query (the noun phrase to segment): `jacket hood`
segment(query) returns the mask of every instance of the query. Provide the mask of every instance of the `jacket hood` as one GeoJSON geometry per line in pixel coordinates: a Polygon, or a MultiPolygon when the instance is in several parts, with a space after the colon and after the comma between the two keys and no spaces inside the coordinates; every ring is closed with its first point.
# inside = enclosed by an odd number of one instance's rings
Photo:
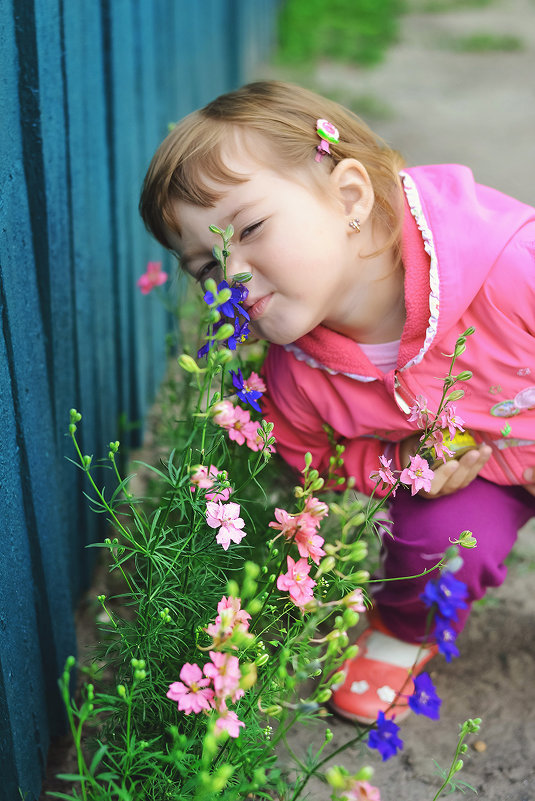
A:
{"type": "MultiPolygon", "coordinates": [[[[533,215],[532,208],[493,189],[475,183],[471,169],[460,165],[433,165],[407,169],[400,173],[406,200],[402,237],[402,255],[405,272],[405,300],[407,317],[401,341],[398,369],[404,370],[420,361],[434,341],[438,341],[456,323],[473,301],[502,251],[515,234],[533,215]]],[[[368,360],[356,342],[324,327],[320,326],[285,348],[314,366],[364,381],[382,378],[383,374],[368,360]]]]}

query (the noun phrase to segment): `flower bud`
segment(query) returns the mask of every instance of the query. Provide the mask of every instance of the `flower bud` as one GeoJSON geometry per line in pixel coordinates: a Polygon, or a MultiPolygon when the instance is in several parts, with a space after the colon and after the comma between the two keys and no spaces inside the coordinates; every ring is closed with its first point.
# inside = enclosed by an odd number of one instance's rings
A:
{"type": "MultiPolygon", "coordinates": [[[[363,540],[359,540],[351,545],[350,552],[351,559],[356,562],[362,561],[366,556],[368,552],[367,544],[363,540]]],[[[364,514],[362,514],[353,519],[353,525],[359,525],[364,519],[364,514]],[[362,520],[359,519],[358,523],[354,522],[362,516],[362,520]]]]}
{"type": "Polygon", "coordinates": [[[230,288],[223,288],[217,295],[216,300],[218,305],[221,305],[228,301],[231,297],[232,293],[230,288]]]}
{"type": "Polygon", "coordinates": [[[273,717],[278,717],[282,711],[282,706],[278,704],[274,704],[269,706],[264,710],[262,710],[266,716],[273,717]]]}
{"type": "Polygon", "coordinates": [[[369,578],[369,572],[364,570],[360,570],[346,576],[345,575],[346,580],[353,584],[359,585],[366,582],[369,578]]]}
{"type": "Polygon", "coordinates": [[[328,783],[333,789],[338,790],[345,790],[347,782],[346,777],[343,772],[341,768],[337,766],[333,766],[326,771],[325,777],[328,783]]]}
{"type": "Polygon", "coordinates": [[[266,653],[263,653],[255,659],[255,663],[257,667],[261,667],[266,664],[270,659],[270,654],[266,653]]]}
{"type": "Polygon", "coordinates": [[[345,681],[346,675],[344,671],[340,670],[331,676],[328,680],[330,686],[341,684],[345,681]]]}
{"type": "Polygon", "coordinates": [[[124,699],[126,696],[126,689],[124,685],[120,684],[115,688],[119,697],[124,699]]]}
{"type": "Polygon", "coordinates": [[[312,461],[312,455],[310,452],[306,452],[304,457],[305,465],[307,469],[311,467],[312,461]]]}
{"type": "Polygon", "coordinates": [[[71,435],[75,433],[77,429],[76,425],[74,423],[70,423],[72,424],[69,424],[69,432],[71,435]]]}
{"type": "Polygon", "coordinates": [[[457,357],[461,355],[466,350],[466,346],[464,342],[465,341],[460,341],[464,338],[460,338],[457,342],[457,343],[454,350],[454,356],[457,357]]]}
{"type": "Polygon", "coordinates": [[[454,390],[446,396],[445,401],[445,403],[450,403],[459,400],[464,397],[465,393],[464,390],[454,390]]]}
{"type": "Polygon", "coordinates": [[[246,283],[252,279],[252,274],[249,272],[244,272],[233,275],[232,280],[233,284],[240,283],[246,283]]]}
{"type": "Polygon", "coordinates": [[[217,364],[222,365],[226,364],[231,361],[234,357],[232,351],[227,348],[221,348],[217,353],[217,359],[216,357],[217,364]]]}
{"type": "Polygon", "coordinates": [[[323,573],[330,572],[336,566],[336,561],[334,556],[327,556],[321,561],[316,574],[316,578],[320,577],[323,573]]]}
{"type": "Polygon", "coordinates": [[[214,324],[220,321],[221,317],[221,315],[217,309],[213,308],[215,309],[211,309],[208,315],[208,321],[210,324],[214,324]]]}
{"type": "Polygon", "coordinates": [[[201,368],[197,364],[191,356],[187,354],[181,354],[178,358],[178,362],[179,366],[187,372],[192,373],[198,373],[202,372],[201,368]]]}
{"type": "Polygon", "coordinates": [[[333,739],[334,735],[333,731],[331,729],[327,728],[325,731],[325,742],[328,743],[333,739]]]}
{"type": "Polygon", "coordinates": [[[471,379],[473,375],[472,371],[466,370],[460,373],[456,376],[456,380],[459,381],[467,381],[471,379]]]}
{"type": "Polygon", "coordinates": [[[374,772],[372,767],[368,766],[364,766],[352,777],[358,781],[369,781],[372,777],[374,772]]]}
{"type": "Polygon", "coordinates": [[[356,644],[349,646],[345,651],[343,655],[344,660],[349,660],[353,659],[357,656],[359,648],[356,644]]]}
{"type": "Polygon", "coordinates": [[[229,323],[224,323],[218,330],[215,335],[215,339],[218,341],[222,341],[228,339],[234,332],[234,326],[229,323]]]}
{"type": "Polygon", "coordinates": [[[354,626],[358,623],[359,618],[359,614],[351,609],[347,608],[343,614],[343,623],[345,628],[350,628],[354,626]]]}
{"type": "Polygon", "coordinates": [[[462,335],[464,337],[466,337],[474,334],[476,329],[472,326],[471,326],[465,330],[462,335]]]}
{"type": "Polygon", "coordinates": [[[319,692],[316,697],[316,701],[320,704],[326,703],[330,699],[332,695],[332,690],[328,688],[325,688],[319,692]]]}
{"type": "Polygon", "coordinates": [[[458,772],[463,769],[464,763],[462,759],[459,759],[455,764],[454,769],[453,767],[454,772],[458,772]]]}

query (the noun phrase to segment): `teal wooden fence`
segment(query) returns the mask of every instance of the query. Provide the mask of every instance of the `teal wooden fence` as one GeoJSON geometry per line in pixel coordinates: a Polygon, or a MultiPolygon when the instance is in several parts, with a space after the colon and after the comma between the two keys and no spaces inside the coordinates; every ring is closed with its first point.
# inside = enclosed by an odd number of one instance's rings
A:
{"type": "Polygon", "coordinates": [[[146,167],[169,122],[243,81],[271,46],[277,0],[0,0],[0,98],[2,117],[0,144],[0,465],[0,796],[3,801],[38,798],[51,737],[63,731],[65,722],[56,683],[67,655],[75,651],[73,609],[91,574],[93,551],[85,547],[99,538],[98,520],[83,501],[81,474],[69,462],[68,411],[73,405],[84,413],[80,439],[85,453],[103,454],[110,439],[126,440],[124,421],[141,421],[164,371],[167,319],[154,298],[140,296],[134,282],[149,260],[159,260],[163,255],[145,232],[136,212],[139,188],[146,167]]]}

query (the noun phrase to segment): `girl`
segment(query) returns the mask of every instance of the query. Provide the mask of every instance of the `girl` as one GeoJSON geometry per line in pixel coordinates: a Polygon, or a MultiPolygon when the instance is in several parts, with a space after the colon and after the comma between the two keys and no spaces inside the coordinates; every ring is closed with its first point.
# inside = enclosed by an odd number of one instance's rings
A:
{"type": "MultiPolygon", "coordinates": [[[[479,546],[467,552],[457,577],[468,586],[468,604],[458,612],[457,632],[463,628],[472,602],[505,579],[504,561],[522,527],[535,511],[535,209],[476,183],[466,166],[444,165],[404,169],[400,156],[379,140],[359,118],[337,104],[298,87],[278,82],[257,82],[220,97],[178,124],[156,152],[145,179],[140,207],[146,226],[163,245],[177,253],[184,268],[201,282],[218,274],[211,250],[217,239],[208,226],[235,226],[230,273],[251,272],[247,305],[254,333],[272,343],[264,366],[268,393],[263,416],[274,422],[278,453],[300,470],[306,450],[312,452],[314,465],[325,472],[332,448],[324,423],[345,447],[345,472],[362,492],[371,493],[381,461],[397,471],[406,467],[419,442],[422,406],[437,410],[455,341],[471,325],[476,329],[454,368],[474,372],[461,405],[462,421],[476,444],[460,458],[439,464],[429,487],[413,495],[402,488],[391,501],[392,537],[384,537],[381,579],[418,575],[434,564],[464,529],[472,531],[479,546]]],[[[428,577],[376,584],[370,628],[360,637],[358,657],[345,665],[346,681],[333,695],[333,708],[341,715],[369,723],[387,709],[399,690],[410,695],[414,676],[436,652],[436,645],[420,650],[428,612],[420,597],[428,577]]]]}

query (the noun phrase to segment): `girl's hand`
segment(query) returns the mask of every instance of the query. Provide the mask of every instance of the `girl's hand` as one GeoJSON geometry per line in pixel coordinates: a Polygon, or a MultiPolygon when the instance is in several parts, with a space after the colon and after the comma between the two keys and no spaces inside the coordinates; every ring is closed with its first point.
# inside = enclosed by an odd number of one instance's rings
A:
{"type": "Polygon", "coordinates": [[[431,483],[431,489],[428,493],[422,490],[418,494],[431,499],[451,494],[467,486],[475,479],[492,454],[492,450],[488,445],[483,445],[478,448],[468,451],[457,460],[453,459],[439,465],[434,471],[434,477],[431,483]]]}
{"type": "MultiPolygon", "coordinates": [[[[470,484],[477,476],[492,454],[492,450],[488,445],[483,445],[478,448],[468,451],[457,460],[453,459],[441,464],[434,469],[434,477],[431,483],[431,490],[428,492],[420,490],[418,494],[429,499],[435,498],[454,493],[470,484]]],[[[408,465],[410,456],[415,454],[420,443],[418,434],[408,438],[401,443],[400,458],[402,466],[408,465]]],[[[531,491],[535,494],[535,483],[531,491]]],[[[532,478],[535,482],[535,469],[532,478]]]]}
{"type": "Polygon", "coordinates": [[[525,489],[533,495],[535,495],[535,468],[528,468],[524,471],[523,478],[527,483],[523,485],[524,489],[525,489]]]}

